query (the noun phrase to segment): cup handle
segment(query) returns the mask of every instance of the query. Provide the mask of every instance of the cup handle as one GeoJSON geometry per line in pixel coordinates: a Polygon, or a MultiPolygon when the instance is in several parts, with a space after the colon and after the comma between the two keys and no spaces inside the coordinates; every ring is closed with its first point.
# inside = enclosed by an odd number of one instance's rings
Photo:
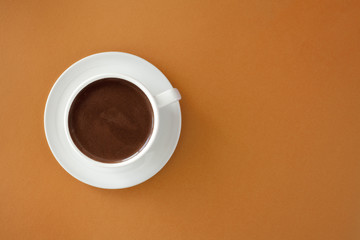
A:
{"type": "Polygon", "coordinates": [[[181,96],[179,92],[176,88],[172,88],[170,89],[165,91],[155,96],[155,98],[158,108],[161,108],[166,106],[181,99],[181,96]]]}

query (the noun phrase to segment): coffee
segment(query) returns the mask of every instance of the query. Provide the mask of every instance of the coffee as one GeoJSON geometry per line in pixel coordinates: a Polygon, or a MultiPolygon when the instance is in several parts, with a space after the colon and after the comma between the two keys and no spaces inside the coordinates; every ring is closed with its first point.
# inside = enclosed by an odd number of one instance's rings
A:
{"type": "Polygon", "coordinates": [[[94,82],[85,87],[75,98],[70,108],[68,120],[69,131],[72,139],[79,150],[87,156],[97,161],[108,163],[115,163],[123,161],[139,152],[146,144],[152,134],[154,117],[153,111],[150,101],[142,90],[134,84],[122,79],[116,78],[105,78],[94,82]]]}

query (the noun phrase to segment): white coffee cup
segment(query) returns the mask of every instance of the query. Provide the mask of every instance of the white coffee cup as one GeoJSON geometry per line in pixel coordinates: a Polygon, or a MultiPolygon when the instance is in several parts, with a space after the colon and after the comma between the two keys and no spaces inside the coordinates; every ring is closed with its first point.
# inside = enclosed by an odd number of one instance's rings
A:
{"type": "Polygon", "coordinates": [[[119,167],[127,165],[134,162],[144,156],[146,152],[150,150],[156,138],[158,131],[161,126],[159,122],[159,109],[180,100],[181,96],[179,92],[176,88],[172,88],[165,91],[155,96],[153,96],[147,88],[142,84],[138,81],[131,77],[126,75],[109,73],[110,74],[103,74],[94,76],[85,81],[79,86],[76,89],[71,95],[66,105],[64,122],[65,126],[67,140],[74,151],[81,156],[82,161],[87,164],[103,167],[119,167]],[[142,90],[147,97],[151,104],[153,112],[153,129],[151,134],[147,142],[137,153],[121,161],[122,162],[110,163],[100,162],[90,158],[81,152],[77,147],[73,141],[70,135],[68,124],[68,118],[71,105],[78,93],[87,86],[92,83],[98,80],[104,79],[105,78],[119,78],[119,80],[125,80],[135,85],[142,90]]]}

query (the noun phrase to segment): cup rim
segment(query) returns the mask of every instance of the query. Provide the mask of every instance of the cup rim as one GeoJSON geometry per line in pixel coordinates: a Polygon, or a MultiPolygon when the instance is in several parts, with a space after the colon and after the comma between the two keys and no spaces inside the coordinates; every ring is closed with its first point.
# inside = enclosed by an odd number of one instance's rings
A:
{"type": "Polygon", "coordinates": [[[73,91],[66,104],[65,112],[64,116],[65,132],[66,138],[70,145],[73,150],[80,156],[84,163],[86,163],[97,166],[109,168],[116,167],[121,167],[132,163],[138,160],[148,152],[154,142],[158,132],[159,122],[159,111],[154,97],[144,85],[137,80],[135,80],[132,76],[116,73],[106,73],[102,74],[98,74],[91,77],[84,81],[73,91]],[[98,161],[87,156],[82,152],[78,148],[75,144],[70,134],[68,123],[69,112],[72,104],[77,95],[87,86],[94,82],[106,78],[118,78],[129,82],[140,88],[147,97],[150,102],[153,112],[154,117],[153,124],[153,129],[149,139],[145,144],[138,152],[131,156],[125,159],[121,162],[111,163],[107,163],[98,161]]]}

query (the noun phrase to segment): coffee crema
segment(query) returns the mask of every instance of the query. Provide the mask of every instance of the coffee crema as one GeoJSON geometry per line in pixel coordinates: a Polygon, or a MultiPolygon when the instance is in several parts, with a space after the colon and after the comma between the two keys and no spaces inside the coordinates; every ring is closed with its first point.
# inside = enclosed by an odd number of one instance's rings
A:
{"type": "Polygon", "coordinates": [[[90,84],[80,91],[73,101],[69,112],[68,123],[70,135],[74,143],[80,151],[90,158],[105,163],[115,163],[124,161],[139,152],[147,143],[152,133],[154,121],[154,116],[151,104],[148,98],[143,91],[131,82],[118,78],[105,78],[96,81],[90,84]]]}

